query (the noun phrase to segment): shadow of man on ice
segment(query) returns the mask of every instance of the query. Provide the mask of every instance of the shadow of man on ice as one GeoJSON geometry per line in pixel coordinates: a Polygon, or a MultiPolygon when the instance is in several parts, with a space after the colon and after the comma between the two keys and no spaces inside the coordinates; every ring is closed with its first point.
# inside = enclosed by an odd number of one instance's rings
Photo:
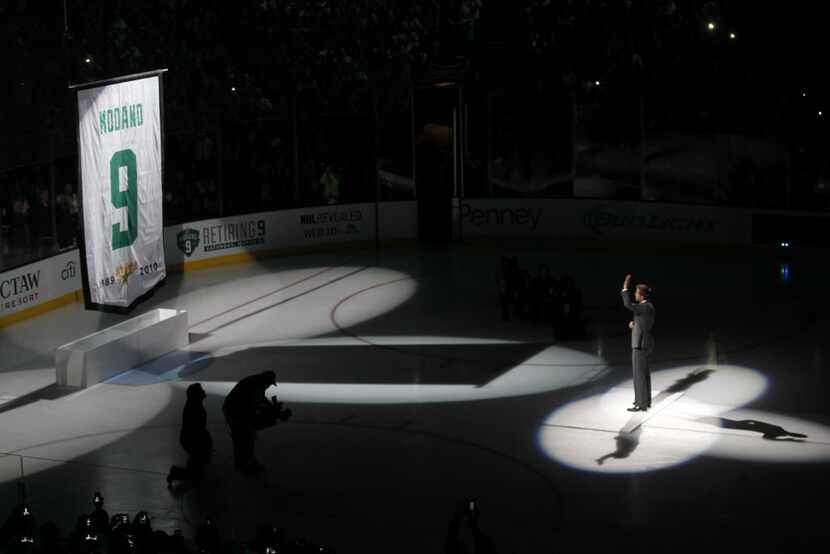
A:
{"type": "Polygon", "coordinates": [[[750,419],[744,420],[732,420],[720,417],[703,417],[695,419],[697,421],[717,426],[726,429],[753,431],[761,434],[763,439],[770,440],[796,442],[805,442],[802,440],[808,437],[804,434],[791,432],[784,429],[783,427],[765,422],[750,419]]]}
{"type": "Polygon", "coordinates": [[[672,394],[679,392],[684,392],[690,389],[692,386],[705,380],[715,371],[711,369],[704,369],[702,370],[688,373],[685,377],[678,380],[662,392],[672,394]]]}
{"type": "MultiPolygon", "coordinates": [[[[615,451],[604,455],[594,461],[599,465],[603,465],[605,461],[611,458],[622,459],[629,457],[638,446],[641,429],[640,423],[644,420],[641,415],[634,415],[615,438],[616,444],[615,451]]],[[[662,400],[676,393],[688,391],[692,386],[705,380],[715,371],[711,369],[704,369],[691,372],[684,377],[676,381],[656,396],[653,403],[657,404],[662,400]]]]}
{"type": "Polygon", "coordinates": [[[606,460],[611,458],[618,459],[623,459],[629,457],[632,452],[636,449],[639,443],[639,439],[641,432],[641,427],[637,427],[634,431],[629,433],[621,431],[615,438],[616,444],[616,450],[602,456],[596,460],[597,465],[602,465],[606,460]]]}

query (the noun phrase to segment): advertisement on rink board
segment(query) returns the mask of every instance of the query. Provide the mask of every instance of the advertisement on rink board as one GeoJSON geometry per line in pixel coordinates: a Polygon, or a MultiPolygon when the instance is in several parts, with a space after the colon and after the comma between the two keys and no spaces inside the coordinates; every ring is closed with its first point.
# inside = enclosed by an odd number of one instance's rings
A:
{"type": "MultiPolygon", "coordinates": [[[[375,203],[364,203],[307,208],[251,214],[186,223],[165,228],[165,247],[168,264],[178,264],[229,255],[357,241],[374,241],[376,237],[375,203]]],[[[381,240],[412,239],[417,238],[417,204],[413,201],[383,203],[378,206],[381,240]]]]}
{"type": "Polygon", "coordinates": [[[76,292],[82,287],[79,254],[77,249],[62,254],[8,271],[0,273],[0,323],[3,318],[63,297],[76,292]]]}
{"type": "MultiPolygon", "coordinates": [[[[291,248],[356,240],[373,241],[375,236],[375,204],[357,204],[255,214],[182,224],[165,228],[165,257],[177,265],[189,260],[208,259],[225,255],[284,248],[291,248]]],[[[75,249],[40,261],[0,273],[0,324],[8,317],[58,299],[73,300],[82,287],[80,256],[79,250],[75,249]]],[[[387,239],[414,239],[417,235],[416,203],[411,201],[385,203],[380,205],[381,235],[387,239]]]]}
{"type": "Polygon", "coordinates": [[[681,241],[751,243],[751,214],[744,210],[734,208],[618,201],[604,201],[573,199],[463,199],[460,212],[462,229],[465,237],[488,236],[535,236],[616,239],[675,240],[681,241]]]}
{"type": "Polygon", "coordinates": [[[253,253],[301,246],[357,240],[373,240],[375,232],[375,217],[374,204],[357,204],[259,213],[186,223],[165,228],[165,248],[169,264],[177,264],[243,253],[253,253]]]}

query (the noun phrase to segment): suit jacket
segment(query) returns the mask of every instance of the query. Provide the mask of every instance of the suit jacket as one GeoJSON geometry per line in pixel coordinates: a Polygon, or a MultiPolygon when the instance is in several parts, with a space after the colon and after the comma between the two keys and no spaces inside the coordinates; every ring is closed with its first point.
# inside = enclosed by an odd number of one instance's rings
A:
{"type": "Polygon", "coordinates": [[[631,344],[632,348],[638,348],[649,350],[654,349],[654,340],[651,332],[654,324],[655,316],[655,310],[653,304],[648,300],[638,303],[632,302],[628,291],[622,291],[622,298],[624,306],[628,309],[633,312],[634,326],[631,332],[631,344]]]}

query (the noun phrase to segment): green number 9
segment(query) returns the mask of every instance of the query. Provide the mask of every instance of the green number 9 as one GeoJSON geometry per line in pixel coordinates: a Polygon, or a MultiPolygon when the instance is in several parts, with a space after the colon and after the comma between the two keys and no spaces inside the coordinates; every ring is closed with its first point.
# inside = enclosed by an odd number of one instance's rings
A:
{"type": "Polygon", "coordinates": [[[129,149],[125,149],[114,153],[110,161],[111,199],[113,206],[118,209],[127,207],[127,229],[122,231],[120,223],[113,223],[112,228],[112,249],[115,250],[133,245],[138,235],[138,184],[135,152],[129,149]],[[122,192],[120,185],[119,171],[121,167],[127,167],[127,189],[122,192]]]}

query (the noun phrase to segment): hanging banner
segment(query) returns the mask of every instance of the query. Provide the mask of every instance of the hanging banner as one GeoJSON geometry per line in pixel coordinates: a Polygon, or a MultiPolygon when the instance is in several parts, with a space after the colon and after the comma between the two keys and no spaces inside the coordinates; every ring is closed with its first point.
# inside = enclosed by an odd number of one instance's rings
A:
{"type": "Polygon", "coordinates": [[[82,259],[84,293],[88,308],[99,309],[103,307],[127,308],[162,281],[166,275],[163,241],[162,212],[162,134],[161,73],[155,72],[82,86],[77,93],[79,121],[79,157],[84,237],[82,259]]]}

